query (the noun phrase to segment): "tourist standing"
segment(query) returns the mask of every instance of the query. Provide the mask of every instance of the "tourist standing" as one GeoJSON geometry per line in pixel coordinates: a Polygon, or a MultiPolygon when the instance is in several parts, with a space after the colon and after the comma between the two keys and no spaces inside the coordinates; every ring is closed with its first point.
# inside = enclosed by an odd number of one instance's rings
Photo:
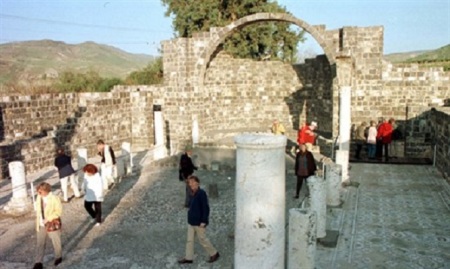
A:
{"type": "Polygon", "coordinates": [[[106,190],[110,188],[110,185],[114,184],[114,178],[113,173],[116,162],[115,155],[113,150],[111,146],[105,144],[103,140],[99,140],[97,143],[97,147],[98,153],[101,157],[101,175],[103,182],[103,188],[106,190]]]}
{"type": "Polygon", "coordinates": [[[355,138],[356,144],[355,158],[357,159],[361,159],[361,158],[360,154],[364,144],[365,144],[366,140],[366,128],[367,124],[366,122],[362,122],[361,125],[358,126],[356,130],[355,138]]]}
{"type": "Polygon", "coordinates": [[[271,132],[276,135],[284,135],[285,133],[285,128],[282,123],[280,123],[276,118],[273,123],[271,128],[271,132]]]}
{"type": "Polygon", "coordinates": [[[71,157],[64,153],[64,149],[61,148],[57,150],[57,156],[54,161],[54,165],[57,167],[59,175],[61,187],[61,190],[63,194],[63,198],[64,202],[68,202],[68,181],[70,181],[71,187],[75,196],[75,197],[79,198],[80,196],[77,177],[75,175],[75,171],[71,163],[71,157]]]}
{"type": "MultiPolygon", "coordinates": [[[[307,150],[306,145],[304,144],[300,144],[300,149],[297,154],[296,156],[295,167],[295,173],[297,177],[296,195],[294,196],[295,200],[299,198],[299,194],[304,180],[305,181],[306,181],[308,177],[314,175],[315,172],[317,168],[316,169],[316,164],[313,156],[311,152],[307,150]]],[[[308,190],[307,193],[309,193],[308,190]]]]}
{"type": "Polygon", "coordinates": [[[299,145],[304,144],[305,144],[308,151],[312,151],[312,146],[315,145],[315,142],[317,134],[313,131],[317,128],[317,122],[313,121],[308,125],[306,125],[302,127],[298,134],[298,136],[297,141],[299,145]]]}
{"type": "Polygon", "coordinates": [[[189,204],[188,217],[188,225],[186,249],[185,257],[177,262],[181,264],[193,263],[194,251],[194,238],[196,234],[201,246],[203,247],[210,257],[208,261],[210,263],[217,261],[220,257],[219,253],[210,242],[206,236],[206,228],[209,223],[209,217],[210,209],[206,192],[199,187],[200,181],[198,177],[194,176],[189,176],[187,180],[192,193],[192,197],[189,204]]]}
{"type": "Polygon", "coordinates": [[[367,140],[368,154],[368,158],[371,159],[375,159],[376,155],[377,134],[376,122],[372,120],[371,122],[370,120],[370,126],[368,130],[367,140]]]}
{"type": "Polygon", "coordinates": [[[393,130],[392,125],[396,121],[392,118],[390,118],[389,121],[384,122],[378,127],[377,138],[381,142],[384,152],[385,161],[388,162],[389,160],[389,145],[392,141],[392,134],[393,130]]]}
{"type": "Polygon", "coordinates": [[[189,201],[191,193],[190,187],[188,185],[188,177],[192,175],[195,172],[193,171],[198,169],[194,164],[191,157],[192,155],[192,147],[190,146],[186,146],[185,151],[185,153],[181,155],[179,166],[180,180],[184,180],[185,184],[186,184],[185,189],[185,199],[184,206],[187,208],[189,205],[189,201]]]}
{"type": "Polygon", "coordinates": [[[88,164],[83,168],[84,176],[83,189],[85,192],[85,199],[84,206],[86,210],[89,214],[96,222],[95,226],[99,226],[102,222],[102,203],[104,198],[103,185],[103,181],[99,174],[96,166],[92,164],[88,164]]]}
{"type": "Polygon", "coordinates": [[[60,199],[51,192],[51,185],[45,182],[42,183],[37,186],[36,211],[36,221],[37,243],[35,259],[35,263],[33,269],[42,269],[43,265],[42,261],[45,253],[46,241],[47,236],[50,238],[53,245],[55,257],[54,265],[57,266],[62,262],[61,230],[61,225],[62,205],[60,199]]]}

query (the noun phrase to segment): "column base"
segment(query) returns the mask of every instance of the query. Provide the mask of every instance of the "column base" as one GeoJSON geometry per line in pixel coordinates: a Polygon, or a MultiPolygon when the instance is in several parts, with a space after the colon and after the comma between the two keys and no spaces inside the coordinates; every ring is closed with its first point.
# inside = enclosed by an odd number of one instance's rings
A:
{"type": "Polygon", "coordinates": [[[26,213],[27,213],[33,209],[33,206],[30,198],[28,197],[18,198],[12,197],[8,203],[3,209],[6,213],[14,215],[22,215],[26,213]]]}

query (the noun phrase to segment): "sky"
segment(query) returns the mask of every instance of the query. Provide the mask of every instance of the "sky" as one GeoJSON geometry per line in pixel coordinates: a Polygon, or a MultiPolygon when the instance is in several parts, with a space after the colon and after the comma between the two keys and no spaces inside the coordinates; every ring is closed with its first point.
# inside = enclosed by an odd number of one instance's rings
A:
{"type": "MultiPolygon", "coordinates": [[[[0,0],[0,43],[48,39],[73,44],[91,41],[116,47],[128,52],[158,55],[161,41],[173,39],[172,18],[164,16],[166,9],[159,0],[0,0]]],[[[450,0],[278,0],[278,4],[285,7],[293,15],[311,25],[324,24],[328,30],[349,26],[384,26],[384,54],[435,49],[450,44],[450,0]]],[[[300,46],[300,51],[322,53],[321,47],[307,34],[308,41],[300,46]]]]}

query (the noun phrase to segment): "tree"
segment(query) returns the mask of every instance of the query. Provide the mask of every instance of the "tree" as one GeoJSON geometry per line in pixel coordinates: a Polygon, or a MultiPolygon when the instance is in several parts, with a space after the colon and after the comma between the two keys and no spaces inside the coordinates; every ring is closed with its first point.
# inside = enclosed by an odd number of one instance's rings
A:
{"type": "Polygon", "coordinates": [[[103,92],[107,92],[111,90],[113,86],[123,83],[120,79],[116,78],[104,78],[100,77],[98,73],[94,71],[89,71],[86,73],[74,73],[69,71],[65,71],[60,75],[56,84],[57,89],[61,92],[96,92],[98,91],[103,92]]]}
{"type": "MultiPolygon", "coordinates": [[[[245,16],[261,12],[284,13],[288,13],[285,8],[281,7],[275,2],[268,0],[161,0],[163,5],[167,6],[166,16],[173,16],[173,26],[178,37],[191,37],[194,32],[207,31],[212,27],[223,27],[236,20],[245,16]]],[[[225,50],[236,57],[243,58],[261,59],[266,58],[276,58],[287,61],[294,62],[297,49],[298,42],[304,41],[302,30],[297,30],[291,29],[289,23],[277,22],[267,22],[247,26],[235,33],[224,42],[223,46],[225,50]]]]}
{"type": "Polygon", "coordinates": [[[126,84],[131,85],[146,85],[159,84],[162,82],[163,78],[163,73],[162,58],[160,57],[151,62],[147,67],[146,66],[143,70],[137,71],[132,72],[125,80],[126,84]]]}

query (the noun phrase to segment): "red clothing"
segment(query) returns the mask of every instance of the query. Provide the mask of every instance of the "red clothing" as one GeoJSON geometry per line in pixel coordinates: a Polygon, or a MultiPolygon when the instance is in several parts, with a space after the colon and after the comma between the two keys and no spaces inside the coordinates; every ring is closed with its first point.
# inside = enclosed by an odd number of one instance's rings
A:
{"type": "Polygon", "coordinates": [[[378,140],[381,139],[383,144],[388,144],[392,142],[392,135],[393,129],[391,124],[387,122],[383,122],[378,128],[377,134],[377,138],[378,140]]]}
{"type": "Polygon", "coordinates": [[[298,133],[298,135],[297,140],[298,144],[303,144],[308,143],[315,144],[315,136],[311,129],[310,130],[309,126],[304,126],[298,133]]]}

